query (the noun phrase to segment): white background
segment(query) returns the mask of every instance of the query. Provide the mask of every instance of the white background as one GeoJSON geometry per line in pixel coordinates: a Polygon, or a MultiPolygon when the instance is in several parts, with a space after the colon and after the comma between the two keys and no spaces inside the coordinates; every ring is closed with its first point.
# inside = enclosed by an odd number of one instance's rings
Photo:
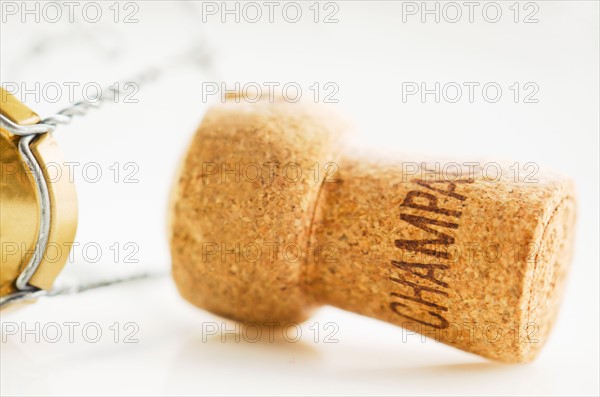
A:
{"type": "MultiPolygon", "coordinates": [[[[104,333],[100,343],[85,342],[79,328],[71,344],[65,334],[58,344],[2,333],[0,382],[2,395],[320,394],[493,395],[598,395],[599,278],[598,267],[599,6],[597,1],[534,1],[527,9],[521,1],[519,22],[514,23],[513,1],[498,2],[503,14],[496,24],[483,19],[481,1],[470,24],[465,5],[459,22],[420,20],[420,14],[403,16],[403,2],[338,1],[337,24],[321,21],[334,8],[321,7],[320,21],[315,24],[310,2],[302,3],[303,16],[298,23],[287,23],[278,7],[270,24],[265,7],[260,22],[235,21],[233,16],[203,15],[201,3],[138,1],[137,23],[121,23],[127,10],[120,4],[119,23],[114,23],[111,2],[102,2],[103,18],[97,23],[87,23],[78,7],[73,24],[65,14],[56,24],[28,16],[4,14],[1,29],[1,82],[24,84],[26,88],[64,82],[111,84],[179,54],[205,36],[211,48],[217,76],[190,65],[169,70],[158,82],[142,87],[135,96],[139,103],[109,104],[55,133],[68,161],[99,163],[104,175],[98,184],[88,182],[78,167],[75,174],[80,204],[80,225],[76,241],[97,243],[104,250],[101,262],[91,265],[77,251],[62,280],[136,272],[142,268],[168,274],[170,262],[166,236],[167,197],[176,165],[209,103],[219,100],[217,96],[203,102],[202,82],[226,80],[231,88],[235,83],[296,82],[303,88],[303,99],[312,100],[311,84],[336,83],[338,104],[323,104],[350,114],[360,131],[352,142],[363,147],[454,158],[465,161],[484,159],[531,162],[573,177],[578,190],[578,218],[576,251],[560,316],[549,342],[536,361],[526,365],[501,365],[407,333],[400,328],[332,308],[324,308],[304,325],[301,342],[253,343],[202,336],[203,324],[222,320],[181,300],[169,276],[44,300],[17,311],[2,313],[3,331],[8,323],[30,328],[56,321],[66,334],[65,322],[97,323],[104,333]],[[498,103],[488,103],[479,93],[471,104],[464,93],[460,102],[402,100],[402,83],[497,82],[504,90],[498,103]],[[139,265],[112,263],[110,245],[136,242],[139,265]],[[111,164],[137,163],[136,184],[114,183],[111,164]],[[513,102],[512,83],[536,83],[538,103],[513,102]],[[315,343],[312,328],[331,322],[338,324],[337,343],[324,343],[324,330],[315,343]],[[125,323],[137,323],[136,343],[123,343],[125,323]],[[522,23],[535,6],[537,23],[522,23]],[[111,326],[116,322],[122,328],[116,344],[111,326]]],[[[25,96],[26,103],[44,116],[69,103],[66,88],[57,103],[25,96]]]]}

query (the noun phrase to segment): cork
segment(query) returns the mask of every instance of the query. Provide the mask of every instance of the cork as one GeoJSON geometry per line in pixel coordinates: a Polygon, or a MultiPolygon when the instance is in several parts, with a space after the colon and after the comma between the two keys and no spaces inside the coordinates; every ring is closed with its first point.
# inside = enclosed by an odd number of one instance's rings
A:
{"type": "Polygon", "coordinates": [[[547,339],[558,311],[572,251],[575,216],[574,188],[569,179],[549,172],[517,172],[514,166],[492,162],[418,161],[406,156],[357,155],[342,147],[348,123],[315,105],[293,104],[284,101],[251,103],[231,101],[209,109],[186,153],[172,193],[170,230],[173,276],[181,295],[192,304],[233,320],[256,323],[302,322],[321,305],[330,305],[390,323],[478,355],[505,362],[532,361],[547,339]]]}

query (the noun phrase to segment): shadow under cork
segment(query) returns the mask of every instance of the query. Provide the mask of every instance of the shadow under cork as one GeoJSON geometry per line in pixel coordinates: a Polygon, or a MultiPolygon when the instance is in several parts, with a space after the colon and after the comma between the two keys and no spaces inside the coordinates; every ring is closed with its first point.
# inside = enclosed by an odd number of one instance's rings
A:
{"type": "Polygon", "coordinates": [[[368,350],[368,346],[336,346],[331,350],[309,342],[301,341],[294,343],[280,339],[250,343],[231,334],[223,336],[219,334],[204,339],[198,335],[192,336],[182,344],[179,354],[175,357],[167,382],[175,393],[179,383],[182,392],[190,390],[183,385],[182,379],[197,379],[200,386],[203,379],[219,380],[223,382],[223,393],[243,392],[242,386],[264,391],[287,390],[282,382],[295,386],[298,393],[309,393],[327,390],[340,392],[367,393],[377,394],[392,390],[419,390],[426,394],[447,394],[449,390],[465,395],[491,392],[501,394],[516,390],[523,394],[541,394],[549,392],[541,386],[539,369],[530,364],[509,365],[486,360],[475,356],[459,354],[453,355],[423,353],[413,349],[368,350]]]}
{"type": "Polygon", "coordinates": [[[451,391],[455,395],[486,394],[493,393],[499,395],[514,393],[516,389],[519,394],[541,395],[551,393],[551,387],[543,382],[543,375],[535,364],[507,364],[491,361],[466,353],[462,359],[457,356],[457,360],[472,362],[448,362],[448,356],[444,354],[421,354],[411,349],[407,349],[406,354],[394,357],[393,353],[381,356],[380,362],[376,365],[371,364],[364,365],[359,368],[345,368],[338,372],[339,379],[354,379],[373,384],[386,385],[404,390],[418,390],[426,394],[440,394],[445,395],[451,391]],[[396,358],[397,364],[393,363],[396,358]]]}
{"type": "Polygon", "coordinates": [[[263,329],[263,336],[257,339],[255,334],[250,338],[242,332],[235,332],[227,331],[208,336],[197,333],[188,335],[188,338],[182,346],[178,361],[188,363],[196,362],[200,364],[209,356],[213,364],[229,366],[236,363],[252,363],[253,368],[276,366],[280,369],[282,364],[294,364],[298,362],[320,362],[321,355],[315,346],[303,340],[291,341],[279,336],[280,330],[276,327],[273,335],[268,335],[269,330],[263,329]]]}
{"type": "Polygon", "coordinates": [[[172,360],[165,382],[170,394],[190,394],[190,378],[196,386],[195,393],[204,394],[202,384],[207,381],[212,384],[216,382],[222,385],[218,394],[245,394],[253,390],[270,390],[287,375],[304,371],[309,372],[321,359],[319,351],[309,343],[301,340],[293,344],[280,338],[261,340],[254,342],[245,340],[242,334],[222,333],[206,337],[199,332],[188,333],[182,341],[178,351],[172,360]]]}
{"type": "Polygon", "coordinates": [[[196,335],[192,335],[187,341],[183,350],[186,355],[191,352],[206,354],[215,354],[215,357],[221,357],[234,356],[238,359],[245,356],[248,361],[258,358],[263,361],[272,359],[278,361],[296,357],[300,357],[304,359],[318,360],[321,355],[315,346],[302,340],[285,339],[280,335],[281,331],[278,327],[273,330],[274,335],[269,335],[270,330],[263,328],[262,335],[259,339],[254,335],[251,337],[247,337],[244,332],[221,332],[217,334],[208,336],[196,335]]]}

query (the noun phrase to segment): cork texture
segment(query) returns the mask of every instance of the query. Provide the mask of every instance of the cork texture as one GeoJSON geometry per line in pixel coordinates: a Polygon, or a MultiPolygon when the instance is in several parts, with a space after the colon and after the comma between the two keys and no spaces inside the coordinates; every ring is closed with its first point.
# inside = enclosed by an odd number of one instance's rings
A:
{"type": "MultiPolygon", "coordinates": [[[[339,260],[328,264],[312,263],[305,286],[322,302],[402,326],[471,352],[502,361],[517,362],[531,360],[545,341],[555,317],[570,256],[574,214],[572,186],[562,178],[548,178],[535,183],[514,182],[510,177],[495,182],[479,178],[450,181],[434,178],[428,180],[402,174],[402,164],[344,160],[340,164],[340,184],[325,185],[312,234],[315,241],[333,241],[339,250],[339,260]]],[[[503,174],[510,175],[505,167],[503,174]]]]}
{"type": "Polygon", "coordinates": [[[319,305],[331,305],[401,326],[473,353],[508,363],[532,360],[546,341],[557,313],[572,250],[575,215],[575,202],[572,182],[558,175],[538,172],[534,179],[514,172],[508,165],[494,164],[500,176],[492,178],[476,166],[442,173],[430,162],[375,156],[357,156],[339,148],[347,125],[331,115],[311,106],[280,102],[272,103],[229,103],[216,106],[207,113],[186,154],[172,196],[170,241],[173,260],[173,276],[182,295],[193,304],[232,319],[253,322],[303,321],[319,305]],[[281,172],[291,163],[302,171],[300,179],[281,172]],[[250,164],[277,163],[277,167],[263,167],[249,177],[250,164]],[[301,250],[301,255],[284,255],[281,246],[301,250]]]}
{"type": "Polygon", "coordinates": [[[321,178],[315,180],[310,168],[317,162],[327,162],[337,157],[334,153],[341,125],[317,108],[299,108],[279,103],[239,104],[232,102],[213,109],[207,114],[191,144],[180,173],[179,181],[173,194],[172,237],[173,274],[182,295],[192,303],[221,315],[239,320],[266,321],[275,318],[281,321],[303,321],[308,315],[308,310],[315,305],[314,299],[301,288],[300,280],[303,269],[302,260],[286,260],[281,251],[282,247],[304,250],[309,241],[311,224],[321,185],[321,178]]]}

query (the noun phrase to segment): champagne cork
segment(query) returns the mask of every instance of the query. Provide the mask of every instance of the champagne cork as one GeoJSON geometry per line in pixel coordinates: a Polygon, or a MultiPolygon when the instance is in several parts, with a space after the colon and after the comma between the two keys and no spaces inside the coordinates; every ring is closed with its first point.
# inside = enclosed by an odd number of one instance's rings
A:
{"type": "Polygon", "coordinates": [[[568,179],[549,173],[519,171],[514,167],[482,162],[439,162],[355,156],[340,147],[348,125],[314,105],[289,104],[284,101],[251,104],[232,101],[210,109],[191,143],[172,193],[170,238],[174,279],[182,296],[196,306],[238,321],[258,323],[304,322],[318,306],[329,305],[382,320],[478,355],[505,362],[522,362],[532,360],[546,341],[556,316],[571,255],[575,216],[574,188],[568,179]]]}

